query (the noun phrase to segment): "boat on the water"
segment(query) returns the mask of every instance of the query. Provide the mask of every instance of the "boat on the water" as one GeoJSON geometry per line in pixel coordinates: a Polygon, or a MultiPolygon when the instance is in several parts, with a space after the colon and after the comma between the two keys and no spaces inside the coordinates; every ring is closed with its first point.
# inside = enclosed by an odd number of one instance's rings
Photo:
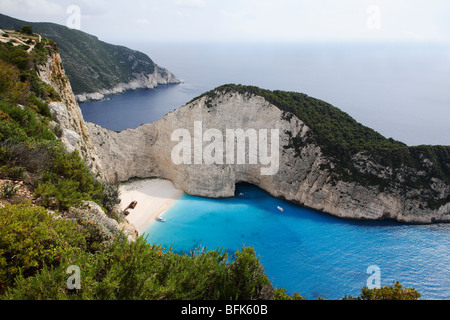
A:
{"type": "Polygon", "coordinates": [[[156,220],[160,222],[164,222],[167,220],[161,217],[157,217],[156,220]]]}
{"type": "Polygon", "coordinates": [[[278,206],[277,209],[282,212],[284,212],[284,209],[282,207],[278,206]]]}

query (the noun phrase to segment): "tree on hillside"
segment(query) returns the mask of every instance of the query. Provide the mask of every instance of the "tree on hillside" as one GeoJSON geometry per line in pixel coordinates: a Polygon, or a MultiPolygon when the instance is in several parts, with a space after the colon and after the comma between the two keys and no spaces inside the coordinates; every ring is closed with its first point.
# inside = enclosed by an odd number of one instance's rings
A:
{"type": "Polygon", "coordinates": [[[20,31],[22,33],[29,35],[33,35],[33,30],[31,26],[23,26],[20,31]]]}

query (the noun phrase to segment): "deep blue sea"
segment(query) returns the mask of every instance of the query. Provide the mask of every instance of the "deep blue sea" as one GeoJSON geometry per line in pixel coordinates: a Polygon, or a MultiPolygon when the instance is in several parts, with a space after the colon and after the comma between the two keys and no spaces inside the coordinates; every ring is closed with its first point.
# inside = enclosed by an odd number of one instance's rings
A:
{"type": "MultiPolygon", "coordinates": [[[[122,130],[155,121],[204,92],[226,83],[237,83],[260,86],[264,88],[302,92],[331,103],[348,113],[357,120],[383,134],[411,145],[428,144],[450,145],[450,76],[450,49],[442,46],[388,45],[233,45],[143,44],[128,44],[128,46],[146,52],[158,64],[168,68],[184,81],[181,85],[162,86],[155,90],[139,90],[109,97],[110,100],[81,104],[84,118],[112,130],[122,130]]],[[[254,247],[274,285],[303,295],[307,298],[341,299],[345,294],[358,295],[370,275],[366,271],[369,266],[378,266],[381,271],[381,285],[390,285],[395,281],[418,289],[424,299],[450,299],[450,224],[423,226],[403,225],[391,222],[359,222],[343,220],[296,206],[272,197],[254,186],[239,185],[237,193],[245,193],[232,199],[212,200],[185,195],[165,215],[167,222],[153,224],[147,231],[150,243],[160,243],[179,252],[187,252],[198,247],[221,248],[232,253],[246,245],[254,247]],[[277,210],[278,205],[286,210],[282,213],[277,210]]]]}

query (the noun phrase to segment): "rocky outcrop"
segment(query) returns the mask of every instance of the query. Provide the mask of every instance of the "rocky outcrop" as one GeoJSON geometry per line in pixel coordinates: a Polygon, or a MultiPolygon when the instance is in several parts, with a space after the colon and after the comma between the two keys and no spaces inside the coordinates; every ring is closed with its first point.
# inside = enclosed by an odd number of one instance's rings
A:
{"type": "MultiPolygon", "coordinates": [[[[76,101],[69,82],[62,67],[61,59],[58,53],[51,52],[46,64],[41,65],[38,73],[41,80],[50,85],[59,94],[61,102],[52,102],[48,105],[56,120],[49,124],[54,128],[59,127],[60,139],[69,154],[77,149],[84,161],[94,174],[101,180],[106,180],[102,165],[93,142],[87,128],[80,109],[76,101]]],[[[71,208],[68,212],[64,213],[66,218],[73,219],[86,226],[89,225],[91,230],[95,233],[90,236],[105,243],[109,243],[118,235],[123,233],[126,238],[130,241],[136,240],[137,234],[136,228],[125,220],[120,223],[113,219],[108,217],[103,211],[100,206],[93,202],[85,202],[82,206],[75,208],[71,208]]],[[[113,211],[121,213],[120,206],[113,211]]]]}
{"type": "Polygon", "coordinates": [[[149,74],[139,73],[133,74],[134,78],[133,80],[127,83],[122,83],[117,85],[113,88],[109,89],[103,89],[97,92],[91,93],[85,93],[77,94],[74,98],[79,102],[84,102],[98,100],[103,100],[107,95],[118,94],[122,93],[126,91],[141,89],[153,89],[159,86],[159,85],[176,84],[180,83],[180,80],[172,73],[166,69],[163,68],[156,65],[153,73],[149,74]]]}
{"type": "Polygon", "coordinates": [[[122,235],[127,238],[128,241],[135,241],[138,235],[137,230],[130,224],[125,221],[120,223],[114,219],[110,218],[105,214],[100,206],[94,202],[90,201],[85,201],[78,208],[72,207],[69,211],[64,213],[62,217],[75,221],[89,230],[89,238],[94,241],[108,245],[112,243],[117,237],[122,235]]]}
{"type": "Polygon", "coordinates": [[[40,66],[39,75],[44,82],[50,85],[59,95],[61,101],[49,103],[50,110],[54,114],[55,120],[50,126],[59,128],[60,138],[69,153],[78,150],[83,159],[95,175],[96,173],[99,177],[104,178],[103,171],[95,148],[88,131],[80,109],[76,101],[69,81],[66,76],[62,67],[61,59],[59,53],[51,52],[46,64],[40,66]]]}
{"type": "MultiPolygon", "coordinates": [[[[202,97],[167,115],[156,123],[144,125],[136,129],[123,131],[119,133],[107,130],[91,123],[86,124],[98,153],[107,179],[125,181],[133,177],[145,178],[158,177],[171,180],[177,188],[184,190],[188,194],[214,198],[234,196],[236,183],[243,182],[251,183],[265,190],[275,197],[283,198],[301,205],[343,218],[376,220],[387,218],[409,223],[428,223],[444,221],[450,221],[450,203],[445,203],[438,208],[431,209],[422,201],[417,200],[416,193],[423,193],[425,190],[417,190],[408,195],[404,194],[400,187],[383,191],[377,186],[364,186],[357,182],[336,181],[331,173],[335,165],[309,137],[312,133],[309,127],[300,119],[294,115],[286,117],[284,112],[258,95],[231,93],[217,94],[213,100],[206,97],[202,97]],[[261,169],[267,167],[259,161],[255,164],[226,164],[175,164],[172,158],[172,151],[180,142],[172,140],[172,133],[178,129],[185,129],[194,134],[196,121],[203,124],[203,132],[209,129],[216,129],[223,133],[228,129],[269,129],[279,129],[279,167],[275,175],[261,175],[261,169]],[[297,149],[292,146],[292,138],[303,146],[297,149]]],[[[388,174],[390,169],[382,167],[359,153],[353,161],[360,164],[360,170],[374,170],[381,175],[388,174]]],[[[450,192],[450,186],[440,181],[435,181],[433,188],[440,193],[442,199],[446,199],[450,192]]],[[[203,148],[212,142],[203,141],[203,148]]],[[[196,139],[193,134],[193,144],[196,139]]]]}

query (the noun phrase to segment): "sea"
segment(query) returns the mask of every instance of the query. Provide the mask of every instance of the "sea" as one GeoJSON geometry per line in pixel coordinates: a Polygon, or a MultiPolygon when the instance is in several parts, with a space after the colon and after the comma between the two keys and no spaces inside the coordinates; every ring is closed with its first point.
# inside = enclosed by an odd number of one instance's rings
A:
{"type": "MultiPolygon", "coordinates": [[[[80,104],[85,119],[111,130],[120,131],[156,121],[200,95],[221,85],[230,83],[259,86],[265,89],[301,92],[328,102],[344,111],[361,123],[374,129],[384,135],[411,145],[431,144],[436,145],[450,145],[450,76],[450,47],[439,44],[339,44],[335,43],[303,44],[125,43],[128,47],[145,52],[158,64],[169,69],[182,80],[182,84],[161,86],[153,90],[138,90],[110,96],[104,100],[80,104]]],[[[201,248],[226,250],[231,256],[245,246],[253,246],[274,286],[284,288],[290,293],[297,292],[309,299],[340,299],[347,295],[357,296],[363,286],[376,284],[384,286],[399,281],[403,286],[416,288],[424,299],[450,299],[450,224],[418,225],[407,225],[386,221],[373,222],[344,220],[298,206],[273,197],[253,185],[238,184],[235,198],[215,200],[184,195],[164,216],[167,222],[152,224],[145,234],[149,243],[158,243],[179,253],[190,253],[201,248]]]]}

